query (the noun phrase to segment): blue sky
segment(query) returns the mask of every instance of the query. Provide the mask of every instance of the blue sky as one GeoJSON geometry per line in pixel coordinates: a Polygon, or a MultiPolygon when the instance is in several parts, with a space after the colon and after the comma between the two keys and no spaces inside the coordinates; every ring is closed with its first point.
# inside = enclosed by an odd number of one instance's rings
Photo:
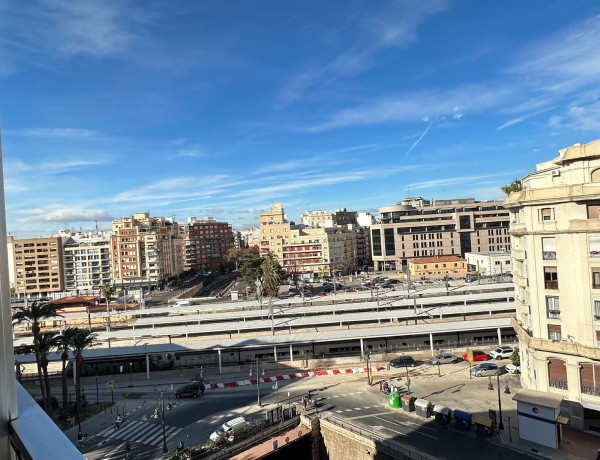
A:
{"type": "Polygon", "coordinates": [[[392,205],[409,194],[429,198],[474,197],[480,200],[503,198],[499,187],[533,170],[535,164],[556,157],[558,149],[600,138],[600,4],[594,1],[530,2],[426,1],[168,1],[7,1],[0,2],[0,106],[8,232],[18,237],[47,235],[64,228],[109,228],[111,219],[143,211],[184,220],[189,216],[213,216],[240,228],[256,225],[259,212],[280,201],[293,221],[305,210],[339,208],[376,212],[380,206],[392,205]]]}

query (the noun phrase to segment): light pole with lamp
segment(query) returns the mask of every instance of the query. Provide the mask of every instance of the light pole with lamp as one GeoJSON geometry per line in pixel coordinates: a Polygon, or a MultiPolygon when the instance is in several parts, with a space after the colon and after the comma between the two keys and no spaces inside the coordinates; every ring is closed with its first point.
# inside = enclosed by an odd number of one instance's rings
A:
{"type": "Polygon", "coordinates": [[[363,351],[364,356],[366,360],[367,370],[367,387],[370,387],[371,385],[370,365],[369,361],[370,357],[370,350],[367,350],[369,349],[365,347],[363,351]]]}
{"type": "MultiPolygon", "coordinates": [[[[260,384],[259,365],[259,358],[256,358],[256,376],[257,396],[257,403],[258,407],[261,407],[260,391],[259,382],[260,384]]],[[[251,366],[249,375],[252,376],[253,374],[252,368],[251,366]]],[[[264,371],[263,369],[263,373],[264,375],[264,371]]]]}
{"type": "Polygon", "coordinates": [[[290,393],[289,391],[287,392],[288,398],[288,415],[291,419],[291,406],[290,393]]]}
{"type": "Polygon", "coordinates": [[[165,417],[164,396],[164,392],[161,392],[162,408],[162,424],[163,444],[162,454],[167,454],[168,450],[166,442],[166,438],[165,417]]]}
{"type": "Polygon", "coordinates": [[[407,390],[407,394],[410,395],[410,379],[409,375],[408,366],[405,366],[406,372],[406,376],[407,390]]]}
{"type": "Polygon", "coordinates": [[[502,419],[502,410],[501,405],[500,388],[499,371],[496,372],[497,378],[497,386],[498,396],[499,414],[499,418],[498,429],[503,432],[504,428],[504,427],[502,419]]]}

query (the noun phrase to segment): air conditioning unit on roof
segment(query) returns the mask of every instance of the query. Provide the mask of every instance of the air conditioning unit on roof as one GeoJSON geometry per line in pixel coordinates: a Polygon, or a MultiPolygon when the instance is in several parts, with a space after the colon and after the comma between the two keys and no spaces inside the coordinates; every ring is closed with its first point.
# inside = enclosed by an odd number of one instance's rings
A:
{"type": "Polygon", "coordinates": [[[555,177],[557,177],[561,175],[561,174],[560,170],[553,170],[552,172],[552,176],[555,177]]]}

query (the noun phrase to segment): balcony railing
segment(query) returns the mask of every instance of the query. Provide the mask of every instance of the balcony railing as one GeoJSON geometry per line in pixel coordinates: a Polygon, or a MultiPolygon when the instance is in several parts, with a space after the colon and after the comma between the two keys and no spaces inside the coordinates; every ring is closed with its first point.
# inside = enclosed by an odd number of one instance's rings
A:
{"type": "Polygon", "coordinates": [[[560,319],[560,310],[548,310],[547,313],[547,318],[552,319],[560,319]]]}
{"type": "Polygon", "coordinates": [[[543,251],[543,260],[556,260],[556,252],[552,251],[543,251]]]}
{"type": "Polygon", "coordinates": [[[582,393],[594,396],[600,396],[600,387],[597,387],[593,385],[587,385],[581,384],[581,391],[582,393]]]}
{"type": "Polygon", "coordinates": [[[57,426],[44,412],[38,403],[32,399],[25,389],[17,381],[16,385],[17,395],[18,418],[9,421],[9,435],[15,458],[32,459],[39,459],[52,458],[69,460],[74,459],[83,460],[83,456],[74,445],[60,430],[57,426]]]}
{"type": "Polygon", "coordinates": [[[545,281],[545,289],[549,289],[556,290],[558,289],[558,281],[545,281]]]}
{"type": "Polygon", "coordinates": [[[549,378],[548,383],[549,387],[555,388],[563,390],[568,390],[568,382],[563,380],[549,378]]]}

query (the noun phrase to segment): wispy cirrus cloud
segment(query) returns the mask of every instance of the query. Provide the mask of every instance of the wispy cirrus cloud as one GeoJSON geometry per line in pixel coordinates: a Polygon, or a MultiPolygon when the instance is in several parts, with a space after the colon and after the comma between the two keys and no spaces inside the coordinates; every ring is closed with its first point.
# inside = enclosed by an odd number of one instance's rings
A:
{"type": "Polygon", "coordinates": [[[278,105],[284,105],[295,101],[301,98],[305,91],[317,85],[327,85],[343,78],[350,78],[372,69],[376,63],[375,55],[382,49],[391,48],[402,48],[417,40],[417,30],[430,16],[440,13],[450,8],[450,3],[445,0],[433,0],[426,2],[412,2],[401,0],[388,3],[385,7],[373,12],[366,17],[361,17],[359,24],[355,24],[350,29],[353,33],[343,42],[346,50],[338,54],[329,61],[293,75],[280,93],[278,105]],[[355,43],[347,47],[346,43],[355,43]]]}
{"type": "Polygon", "coordinates": [[[54,138],[89,138],[99,135],[96,131],[87,129],[69,128],[26,128],[28,129],[8,130],[4,133],[9,136],[35,137],[54,138]]]}
{"type": "Polygon", "coordinates": [[[506,122],[497,128],[497,130],[501,130],[507,127],[523,122],[526,119],[523,117],[516,117],[518,118],[514,118],[506,122]]]}
{"type": "Polygon", "coordinates": [[[311,132],[317,132],[347,127],[395,122],[408,122],[450,117],[459,110],[478,113],[503,105],[517,97],[519,90],[508,85],[494,84],[481,84],[477,85],[465,85],[450,89],[425,90],[414,93],[399,95],[386,95],[373,102],[352,108],[342,110],[336,113],[327,121],[305,128],[311,132]]]}
{"type": "Polygon", "coordinates": [[[15,219],[16,222],[25,223],[61,223],[76,222],[111,221],[114,217],[106,211],[101,210],[61,207],[56,208],[42,208],[26,210],[13,210],[12,213],[17,214],[32,214],[30,216],[15,219]]]}
{"type": "Polygon", "coordinates": [[[407,186],[413,189],[421,189],[439,187],[445,186],[471,183],[475,182],[484,184],[487,179],[506,176],[512,177],[522,171],[516,171],[512,172],[508,171],[495,174],[482,175],[460,176],[429,180],[420,182],[412,183],[407,186]]]}

